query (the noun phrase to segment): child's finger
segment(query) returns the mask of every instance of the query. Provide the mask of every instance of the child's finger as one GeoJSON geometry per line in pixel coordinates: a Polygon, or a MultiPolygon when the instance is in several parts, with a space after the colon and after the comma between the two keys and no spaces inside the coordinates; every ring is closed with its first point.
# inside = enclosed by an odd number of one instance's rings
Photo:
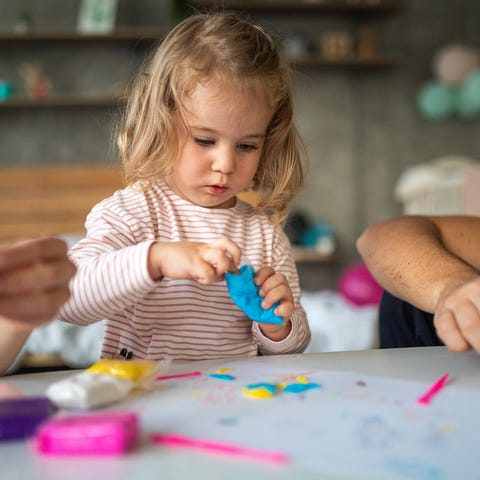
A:
{"type": "Polygon", "coordinates": [[[294,311],[294,307],[293,303],[289,302],[283,302],[275,309],[274,314],[280,317],[281,317],[285,320],[287,320],[290,318],[294,311]]]}
{"type": "Polygon", "coordinates": [[[216,282],[221,280],[221,277],[218,276],[214,266],[207,261],[203,261],[198,263],[195,267],[191,273],[192,278],[194,279],[199,283],[206,285],[216,282]]]}
{"type": "Polygon", "coordinates": [[[291,302],[293,301],[290,289],[287,284],[280,284],[269,290],[263,299],[261,304],[263,308],[268,309],[277,302],[291,302]]]}
{"type": "Polygon", "coordinates": [[[283,286],[289,294],[288,299],[291,299],[290,288],[288,282],[284,275],[280,274],[275,274],[274,274],[266,278],[266,280],[260,285],[259,294],[264,297],[266,296],[273,290],[283,286]]]}
{"type": "Polygon", "coordinates": [[[227,272],[235,273],[239,273],[239,270],[237,266],[230,257],[228,257],[222,252],[218,257],[218,259],[213,265],[218,276],[223,276],[227,272]]]}
{"type": "Polygon", "coordinates": [[[231,257],[226,254],[224,250],[208,245],[202,249],[201,256],[202,260],[212,266],[215,270],[216,274],[222,276],[228,271],[233,272],[237,272],[238,268],[233,261],[231,257]]]}
{"type": "Polygon", "coordinates": [[[268,266],[264,266],[259,269],[256,273],[254,279],[254,283],[259,286],[263,287],[267,279],[268,279],[274,275],[275,275],[275,273],[274,269],[268,266]]]}
{"type": "Polygon", "coordinates": [[[242,254],[240,247],[236,243],[231,240],[227,238],[221,238],[216,240],[215,240],[209,244],[212,247],[217,248],[228,254],[229,257],[231,258],[234,265],[239,266],[242,254]]]}

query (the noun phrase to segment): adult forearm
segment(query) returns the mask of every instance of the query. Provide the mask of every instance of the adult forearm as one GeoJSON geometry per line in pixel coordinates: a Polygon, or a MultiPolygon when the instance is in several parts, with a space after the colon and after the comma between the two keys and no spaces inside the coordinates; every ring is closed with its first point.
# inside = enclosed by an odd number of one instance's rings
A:
{"type": "Polygon", "coordinates": [[[452,234],[448,221],[438,222],[432,218],[416,216],[406,216],[400,218],[378,223],[366,229],[357,242],[357,248],[371,272],[383,287],[393,294],[426,311],[434,312],[440,295],[445,289],[457,286],[478,276],[477,270],[458,256],[458,252],[452,253],[452,247],[449,240],[452,234]]]}

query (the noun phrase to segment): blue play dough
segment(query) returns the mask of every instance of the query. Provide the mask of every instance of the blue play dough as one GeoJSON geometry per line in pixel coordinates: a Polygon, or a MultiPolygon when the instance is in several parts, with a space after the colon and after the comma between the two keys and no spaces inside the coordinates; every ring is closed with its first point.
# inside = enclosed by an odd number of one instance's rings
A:
{"type": "Polygon", "coordinates": [[[252,265],[247,264],[240,267],[240,274],[236,274],[228,272],[225,274],[228,290],[233,301],[239,308],[245,312],[250,319],[259,322],[275,324],[283,324],[282,318],[274,314],[274,310],[278,306],[278,302],[268,309],[262,308],[261,303],[263,299],[258,293],[259,286],[255,285],[253,280],[255,273],[252,265]]]}
{"type": "Polygon", "coordinates": [[[293,383],[284,387],[283,391],[285,392],[298,394],[311,389],[317,389],[321,386],[317,383],[293,383]]]}
{"type": "Polygon", "coordinates": [[[260,382],[262,383],[250,384],[245,387],[243,387],[247,390],[255,390],[264,389],[266,390],[273,395],[277,392],[278,386],[277,384],[272,383],[268,383],[260,382]]]}
{"type": "Polygon", "coordinates": [[[231,375],[227,374],[215,373],[211,373],[213,374],[209,374],[209,377],[227,381],[231,381],[235,380],[235,377],[231,375]]]}

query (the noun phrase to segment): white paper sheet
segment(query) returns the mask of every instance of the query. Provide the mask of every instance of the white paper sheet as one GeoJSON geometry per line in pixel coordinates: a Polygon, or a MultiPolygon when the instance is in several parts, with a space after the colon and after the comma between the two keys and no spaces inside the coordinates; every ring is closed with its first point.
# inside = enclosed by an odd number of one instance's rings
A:
{"type": "Polygon", "coordinates": [[[419,405],[416,399],[430,387],[429,383],[398,380],[344,372],[314,370],[303,371],[239,361],[221,365],[230,368],[235,380],[229,382],[208,377],[214,371],[204,371],[200,377],[189,377],[159,382],[154,392],[133,399],[129,406],[140,413],[146,432],[172,432],[197,438],[236,443],[248,446],[286,452],[294,463],[304,469],[362,479],[398,479],[403,478],[424,480],[467,479],[480,479],[480,464],[478,457],[480,442],[480,390],[455,386],[454,379],[437,395],[429,406],[419,405]],[[242,396],[242,387],[257,382],[293,383],[298,375],[304,376],[311,382],[319,383],[322,387],[297,394],[282,392],[269,399],[259,400],[242,396]]]}

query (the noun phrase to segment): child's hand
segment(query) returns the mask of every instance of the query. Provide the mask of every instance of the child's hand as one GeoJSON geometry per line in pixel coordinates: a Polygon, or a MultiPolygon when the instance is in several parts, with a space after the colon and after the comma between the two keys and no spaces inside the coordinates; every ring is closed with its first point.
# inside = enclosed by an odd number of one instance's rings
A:
{"type": "Polygon", "coordinates": [[[259,326],[264,335],[275,341],[280,341],[287,337],[291,330],[291,323],[290,318],[294,311],[293,295],[287,280],[283,274],[278,274],[270,267],[263,267],[258,270],[254,278],[254,283],[260,287],[258,294],[265,298],[262,302],[262,307],[267,309],[277,302],[279,303],[274,313],[284,319],[284,325],[279,325],[263,323],[259,323],[259,326]]]}
{"type": "Polygon", "coordinates": [[[158,242],[153,244],[149,252],[148,269],[152,279],[158,279],[163,276],[174,279],[193,279],[202,284],[209,284],[224,280],[224,275],[227,271],[238,272],[238,266],[241,256],[241,251],[237,244],[226,238],[221,238],[208,244],[196,242],[158,242]]]}

